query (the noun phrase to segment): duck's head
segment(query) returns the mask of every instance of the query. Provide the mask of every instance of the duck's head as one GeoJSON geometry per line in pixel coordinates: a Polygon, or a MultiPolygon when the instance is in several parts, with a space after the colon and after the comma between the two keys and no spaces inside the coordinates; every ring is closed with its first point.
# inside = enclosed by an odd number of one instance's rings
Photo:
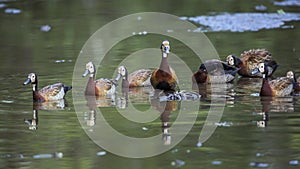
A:
{"type": "Polygon", "coordinates": [[[288,71],[286,75],[286,77],[287,77],[294,80],[295,83],[297,81],[296,78],[294,71],[288,71]]]}
{"type": "Polygon", "coordinates": [[[128,72],[126,67],[124,66],[120,66],[118,69],[118,73],[116,78],[117,82],[122,76],[123,79],[127,79],[128,75],[128,72]]]}
{"type": "Polygon", "coordinates": [[[263,74],[263,78],[264,76],[265,78],[268,73],[268,69],[265,63],[259,63],[257,67],[258,68],[256,68],[250,73],[253,75],[254,75],[260,72],[261,73],[263,74]]]}
{"type": "Polygon", "coordinates": [[[27,85],[31,83],[32,84],[37,84],[37,75],[34,73],[30,73],[29,72],[28,77],[24,83],[23,84],[23,85],[27,85]]]}
{"type": "Polygon", "coordinates": [[[171,53],[170,52],[170,46],[169,41],[165,40],[164,40],[161,45],[161,50],[164,55],[162,56],[167,57],[167,54],[171,53]]]}
{"type": "Polygon", "coordinates": [[[236,56],[234,55],[228,55],[226,59],[228,65],[235,66],[238,64],[238,60],[236,56]]]}
{"type": "Polygon", "coordinates": [[[88,75],[89,74],[94,75],[96,71],[95,66],[92,62],[88,62],[86,65],[86,68],[84,74],[82,76],[84,77],[88,75]]]}

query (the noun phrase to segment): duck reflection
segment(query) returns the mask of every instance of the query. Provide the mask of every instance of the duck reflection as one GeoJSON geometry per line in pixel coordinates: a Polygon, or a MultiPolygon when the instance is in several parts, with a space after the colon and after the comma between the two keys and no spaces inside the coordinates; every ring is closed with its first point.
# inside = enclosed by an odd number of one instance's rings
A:
{"type": "Polygon", "coordinates": [[[104,96],[86,95],[85,94],[86,104],[86,105],[88,109],[85,113],[84,111],[84,118],[86,122],[86,125],[90,127],[94,126],[96,121],[96,109],[99,107],[114,107],[116,106],[115,95],[104,96]]]}
{"type": "Polygon", "coordinates": [[[97,105],[96,98],[98,97],[94,96],[86,96],[85,99],[86,97],[87,104],[86,104],[89,109],[87,112],[84,112],[84,118],[86,122],[86,125],[90,127],[94,126],[96,121],[96,111],[97,105]]]}
{"type": "Polygon", "coordinates": [[[244,95],[243,94],[249,95],[249,93],[258,92],[261,87],[262,81],[262,79],[260,78],[251,78],[241,77],[237,82],[236,86],[236,90],[240,95],[244,95]]]}
{"type": "Polygon", "coordinates": [[[61,100],[56,100],[44,102],[33,102],[33,109],[32,118],[29,119],[25,118],[24,120],[25,124],[27,124],[28,125],[30,130],[37,130],[38,126],[38,111],[41,110],[54,111],[65,110],[67,103],[65,99],[59,99],[61,100]]]}
{"type": "Polygon", "coordinates": [[[234,87],[234,84],[230,83],[216,84],[205,84],[207,83],[202,84],[192,83],[192,89],[195,91],[200,92],[198,93],[202,96],[201,97],[200,101],[211,102],[212,96],[214,96],[214,98],[220,98],[224,99],[225,97],[227,105],[228,104],[234,104],[234,97],[236,94],[234,87]]]}
{"type": "Polygon", "coordinates": [[[261,102],[263,107],[263,111],[266,112],[294,112],[295,108],[295,101],[293,97],[291,96],[287,96],[289,97],[261,97],[261,102]]]}
{"type": "Polygon", "coordinates": [[[45,102],[36,102],[32,103],[34,104],[34,109],[39,110],[64,110],[66,105],[67,105],[67,103],[65,99],[59,99],[61,100],[57,100],[45,102]]]}
{"type": "Polygon", "coordinates": [[[130,101],[135,104],[149,104],[149,96],[153,94],[154,89],[151,87],[132,87],[134,88],[130,88],[128,92],[130,101]]]}
{"type": "Polygon", "coordinates": [[[170,120],[170,115],[172,111],[176,111],[178,106],[178,101],[166,101],[160,102],[159,99],[151,99],[151,106],[152,106],[161,113],[160,118],[162,125],[161,127],[162,131],[162,140],[164,145],[170,145],[171,143],[170,120]]]}
{"type": "Polygon", "coordinates": [[[261,97],[262,111],[262,112],[257,114],[261,116],[261,119],[257,121],[257,126],[260,127],[267,127],[267,126],[269,119],[269,113],[284,112],[294,112],[295,108],[295,101],[293,97],[261,97]]]}
{"type": "Polygon", "coordinates": [[[37,130],[38,126],[38,109],[33,109],[32,118],[30,119],[26,119],[25,117],[24,121],[26,125],[27,123],[29,130],[37,130]]]}

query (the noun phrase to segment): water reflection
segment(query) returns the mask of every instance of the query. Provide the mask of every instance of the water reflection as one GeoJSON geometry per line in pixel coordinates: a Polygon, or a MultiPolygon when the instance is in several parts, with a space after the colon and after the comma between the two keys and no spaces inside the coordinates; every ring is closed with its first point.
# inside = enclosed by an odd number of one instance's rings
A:
{"type": "Polygon", "coordinates": [[[67,104],[64,98],[59,100],[43,102],[33,102],[33,108],[32,117],[30,118],[24,118],[24,123],[28,125],[29,130],[37,130],[38,128],[39,120],[38,115],[38,111],[41,110],[47,110],[54,111],[61,110],[65,110],[65,107],[67,104]]]}
{"type": "Polygon", "coordinates": [[[234,97],[236,94],[233,83],[215,84],[198,84],[194,83],[192,84],[192,88],[194,91],[198,91],[201,96],[201,101],[210,102],[211,102],[212,94],[214,97],[221,98],[226,98],[226,103],[229,104],[234,104],[234,97]]]}
{"type": "Polygon", "coordinates": [[[293,97],[291,96],[289,97],[261,97],[261,103],[263,107],[263,112],[294,112],[295,108],[295,101],[293,97]]]}
{"type": "Polygon", "coordinates": [[[289,112],[294,112],[295,110],[295,101],[293,97],[261,97],[262,111],[259,113],[257,114],[261,116],[261,119],[257,121],[257,127],[267,127],[269,119],[269,113],[289,112]]]}
{"type": "Polygon", "coordinates": [[[250,78],[243,77],[239,78],[236,85],[238,86],[237,89],[237,93],[238,91],[239,95],[249,95],[251,93],[255,92],[259,92],[262,84],[262,79],[260,78],[250,78]]]}
{"type": "Polygon", "coordinates": [[[26,119],[25,117],[24,121],[28,126],[29,130],[37,130],[38,124],[38,109],[33,109],[32,118],[30,119],[26,119]]]}
{"type": "Polygon", "coordinates": [[[178,107],[178,101],[166,101],[160,102],[159,99],[151,99],[151,106],[153,107],[160,112],[161,112],[160,118],[161,122],[162,136],[162,140],[164,145],[169,145],[171,144],[171,140],[170,123],[170,113],[171,115],[172,111],[176,111],[178,107]]]}
{"type": "Polygon", "coordinates": [[[85,99],[86,97],[87,104],[86,104],[89,110],[86,112],[84,112],[84,120],[86,121],[86,125],[90,127],[94,126],[96,121],[96,109],[97,107],[96,96],[86,96],[85,99]]]}
{"type": "Polygon", "coordinates": [[[149,97],[154,94],[153,93],[154,89],[151,87],[132,87],[134,88],[130,88],[128,93],[129,95],[129,99],[131,103],[136,104],[149,104],[149,97]]]}
{"type": "Polygon", "coordinates": [[[66,105],[67,105],[67,103],[65,99],[59,99],[61,100],[50,101],[39,103],[41,102],[36,102],[32,103],[34,104],[34,109],[37,110],[64,110],[66,105]]]}

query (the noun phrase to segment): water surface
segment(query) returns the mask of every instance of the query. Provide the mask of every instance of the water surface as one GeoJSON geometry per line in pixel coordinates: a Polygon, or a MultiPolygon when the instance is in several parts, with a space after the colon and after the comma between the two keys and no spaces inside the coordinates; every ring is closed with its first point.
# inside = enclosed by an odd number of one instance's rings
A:
{"type": "MultiPolygon", "coordinates": [[[[160,143],[167,146],[175,134],[170,127],[179,114],[180,102],[170,103],[168,112],[161,113],[158,104],[150,99],[151,89],[137,89],[129,91],[127,97],[118,88],[118,94],[113,98],[97,99],[95,103],[86,100],[82,104],[83,111],[76,114],[73,104],[72,93],[68,93],[63,103],[53,103],[38,105],[33,104],[31,87],[22,85],[29,72],[38,73],[40,87],[57,82],[62,82],[67,85],[71,85],[74,66],[78,55],[86,40],[100,27],[121,16],[137,12],[154,11],[164,12],[180,16],[196,17],[201,16],[214,16],[218,13],[228,13],[232,15],[240,13],[259,13],[255,8],[258,4],[268,7],[264,13],[277,13],[278,9],[288,13],[296,13],[299,17],[299,6],[282,6],[270,1],[195,1],[156,1],[132,1],[71,1],[0,1],[0,16],[1,20],[0,35],[0,59],[1,82],[0,87],[0,168],[189,168],[297,168],[300,157],[300,133],[299,96],[280,98],[262,98],[258,96],[261,79],[250,79],[237,77],[235,83],[226,85],[225,94],[218,96],[226,100],[224,111],[220,122],[216,123],[217,128],[211,137],[205,143],[198,143],[199,136],[212,102],[210,85],[200,87],[200,109],[196,112],[197,120],[188,135],[173,148],[158,156],[142,159],[135,159],[120,157],[96,145],[84,132],[97,132],[94,126],[102,123],[97,120],[100,112],[92,109],[100,110],[110,125],[123,134],[134,137],[147,137],[164,133],[160,143]],[[117,110],[126,110],[126,97],[132,105],[141,112],[153,108],[157,109],[156,119],[148,123],[135,123],[123,117],[117,110]],[[34,125],[25,123],[24,120],[38,122],[34,125]]],[[[290,68],[300,75],[299,57],[300,21],[293,20],[285,23],[292,27],[237,32],[223,31],[207,32],[206,34],[223,60],[229,54],[239,54],[246,50],[254,48],[267,48],[280,65],[274,76],[283,76],[290,68]]],[[[147,35],[131,37],[116,45],[105,58],[105,64],[98,69],[97,77],[111,77],[122,60],[133,52],[146,48],[157,48],[166,37],[147,35]]],[[[196,71],[200,64],[200,60],[190,59],[193,53],[179,41],[169,39],[172,43],[172,52],[185,61],[192,71],[196,71]]],[[[170,63],[176,67],[176,62],[170,58],[170,63]]],[[[182,72],[182,76],[192,76],[187,72],[182,72]]],[[[186,81],[183,85],[193,85],[186,81]]],[[[128,146],[120,144],[120,148],[128,146]]]]}

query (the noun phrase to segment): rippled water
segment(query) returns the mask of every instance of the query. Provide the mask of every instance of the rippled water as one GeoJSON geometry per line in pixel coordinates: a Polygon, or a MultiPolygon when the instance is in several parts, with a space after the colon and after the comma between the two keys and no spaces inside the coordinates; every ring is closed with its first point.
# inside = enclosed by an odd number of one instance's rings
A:
{"type": "MultiPolygon", "coordinates": [[[[114,97],[86,98],[79,102],[74,102],[75,93],[69,92],[64,101],[39,104],[33,104],[31,87],[22,85],[29,72],[36,72],[39,77],[39,87],[58,82],[71,86],[74,66],[78,55],[86,40],[99,28],[110,21],[127,14],[146,11],[159,11],[192,18],[212,18],[211,24],[217,25],[218,17],[226,17],[236,24],[222,25],[221,30],[206,33],[223,61],[228,54],[239,54],[246,50],[254,48],[267,48],[280,65],[273,76],[283,76],[290,68],[300,75],[299,56],[299,8],[295,5],[289,6],[290,1],[283,1],[286,5],[278,6],[279,1],[175,1],[156,1],[152,2],[130,1],[115,2],[107,1],[71,1],[14,1],[0,0],[1,35],[0,42],[0,73],[0,168],[199,168],[299,168],[300,152],[300,134],[299,95],[281,98],[259,97],[261,79],[237,77],[232,84],[210,86],[206,85],[194,86],[188,80],[179,82],[185,88],[191,87],[200,93],[202,97],[194,102],[160,102],[152,98],[153,92],[152,88],[135,88],[124,94],[118,87],[118,92],[114,97]],[[165,153],[149,158],[137,159],[120,157],[97,145],[86,135],[93,133],[106,139],[110,134],[100,129],[103,123],[102,116],[112,127],[122,134],[138,138],[150,137],[161,134],[158,145],[163,147],[175,143],[179,132],[172,127],[185,104],[199,103],[199,111],[184,112],[187,118],[197,115],[196,122],[188,121],[175,124],[179,126],[193,125],[186,137],[165,153]],[[207,141],[199,143],[199,138],[212,104],[218,108],[225,104],[221,119],[210,125],[217,128],[207,141]],[[259,16],[261,20],[268,19],[271,29],[262,29],[249,25],[245,28],[255,29],[255,32],[246,30],[235,32],[231,31],[231,25],[245,24],[237,16],[252,19],[259,16]],[[140,116],[155,120],[139,124],[131,121],[140,116]],[[288,30],[281,25],[274,30],[272,24],[276,19],[288,26],[288,30]],[[265,13],[258,13],[255,7],[261,5],[267,7],[265,13]],[[292,13],[293,21],[283,22],[284,17],[290,16],[292,13]],[[74,104],[80,104],[82,111],[75,112],[74,104]],[[149,110],[155,110],[156,114],[142,114],[149,110]],[[161,111],[165,105],[169,109],[165,112],[161,111]],[[284,12],[286,14],[277,14],[278,9],[284,12]],[[133,110],[140,112],[134,116],[133,110]]],[[[123,62],[124,58],[132,53],[145,48],[158,48],[164,37],[141,32],[143,36],[134,36],[116,45],[108,54],[103,64],[98,70],[97,77],[110,77],[114,75],[116,67],[123,62]]],[[[193,59],[194,53],[175,39],[170,39],[172,52],[185,61],[192,71],[196,71],[201,62],[193,59]]],[[[170,63],[178,72],[179,78],[192,77],[190,73],[179,69],[177,60],[170,58],[170,63]]],[[[127,150],[126,148],[135,146],[121,142],[117,147],[129,151],[138,151],[135,149],[127,150]]],[[[144,65],[143,60],[137,60],[137,64],[144,65]]]]}

